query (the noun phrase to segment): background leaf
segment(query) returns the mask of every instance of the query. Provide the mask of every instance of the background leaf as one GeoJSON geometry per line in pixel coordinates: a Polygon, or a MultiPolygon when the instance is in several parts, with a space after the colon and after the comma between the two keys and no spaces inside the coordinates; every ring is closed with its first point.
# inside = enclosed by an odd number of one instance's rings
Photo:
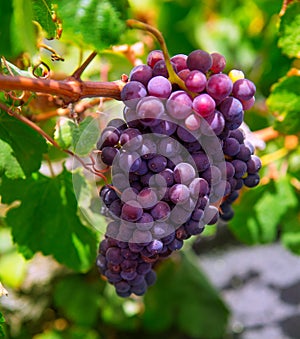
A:
{"type": "Polygon", "coordinates": [[[199,269],[193,264],[195,257],[190,254],[191,257],[185,255],[181,255],[173,260],[166,261],[159,269],[158,279],[155,285],[149,289],[145,297],[145,302],[146,308],[142,318],[145,326],[149,331],[154,332],[166,330],[171,327],[175,326],[185,333],[196,338],[216,339],[222,337],[227,322],[228,314],[228,310],[213,287],[199,269]],[[175,261],[179,259],[180,265],[175,261]]]}
{"type": "Polygon", "coordinates": [[[99,309],[99,305],[95,302],[99,297],[99,286],[100,286],[98,282],[90,283],[81,279],[79,276],[71,276],[62,280],[55,286],[54,297],[55,304],[67,315],[69,319],[80,325],[85,326],[93,326],[96,322],[99,309]],[[80,290],[76,287],[80,285],[83,287],[80,290]]]}
{"type": "Polygon", "coordinates": [[[43,154],[46,152],[47,148],[46,142],[44,138],[28,126],[9,115],[6,112],[0,111],[0,148],[1,146],[0,152],[3,157],[0,161],[0,170],[2,166],[2,171],[11,178],[23,177],[24,175],[28,175],[40,168],[43,154]]]}
{"type": "Polygon", "coordinates": [[[46,33],[46,38],[48,39],[52,39],[55,37],[56,33],[56,24],[53,22],[52,17],[52,12],[53,10],[52,5],[53,1],[51,0],[32,0],[33,14],[33,19],[38,22],[46,33]]]}
{"type": "Polygon", "coordinates": [[[0,313],[0,338],[4,338],[5,336],[3,325],[2,325],[5,321],[5,320],[1,312],[0,313]]]}
{"type": "Polygon", "coordinates": [[[6,220],[7,224],[12,228],[12,233],[14,241],[20,246],[27,248],[34,253],[40,251],[45,255],[53,255],[56,260],[77,271],[85,271],[89,269],[94,262],[96,253],[97,240],[95,234],[88,228],[81,223],[77,213],[77,202],[73,190],[71,173],[64,171],[62,174],[54,178],[45,177],[39,174],[33,178],[18,181],[10,180],[3,180],[0,190],[2,197],[4,203],[9,203],[14,199],[21,199],[21,204],[19,207],[12,209],[7,213],[6,220]],[[19,190],[15,195],[16,186],[19,190]]]}
{"type": "Polygon", "coordinates": [[[294,191],[290,184],[290,177],[284,177],[275,182],[271,182],[266,185],[258,187],[244,193],[239,204],[235,208],[235,215],[229,225],[234,234],[243,242],[250,245],[260,243],[269,243],[276,240],[279,224],[286,212],[292,207],[296,206],[297,200],[294,191]]]}
{"type": "Polygon", "coordinates": [[[123,0],[122,1],[94,0],[89,1],[79,0],[57,0],[58,8],[58,14],[63,20],[63,26],[64,32],[67,36],[72,37],[72,41],[82,46],[82,44],[100,50],[106,48],[111,45],[116,43],[125,29],[125,24],[124,20],[127,16],[126,15],[128,6],[128,2],[123,0]]]}
{"type": "Polygon", "coordinates": [[[95,146],[100,134],[98,123],[98,119],[95,119],[89,116],[77,125],[73,120],[69,119],[63,119],[56,126],[54,137],[59,144],[62,148],[70,148],[79,156],[84,156],[88,155],[95,146]]]}
{"type": "Polygon", "coordinates": [[[300,120],[298,119],[300,103],[300,76],[292,76],[290,77],[284,77],[277,83],[272,87],[271,93],[266,102],[271,112],[275,113],[277,119],[275,123],[275,128],[284,133],[291,134],[299,132],[300,128],[300,120]]]}
{"type": "Polygon", "coordinates": [[[282,49],[283,53],[287,55],[292,58],[295,57],[300,58],[300,3],[297,1],[287,7],[285,13],[282,17],[280,22],[279,33],[279,39],[278,44],[282,49]]]}

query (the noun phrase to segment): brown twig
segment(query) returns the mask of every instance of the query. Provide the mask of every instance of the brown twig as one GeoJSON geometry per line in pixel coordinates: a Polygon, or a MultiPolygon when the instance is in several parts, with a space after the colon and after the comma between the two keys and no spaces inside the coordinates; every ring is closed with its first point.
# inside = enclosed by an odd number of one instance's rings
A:
{"type": "Polygon", "coordinates": [[[86,68],[95,57],[96,57],[97,53],[96,51],[93,51],[80,67],[75,70],[72,75],[72,77],[76,79],[80,79],[80,77],[86,68]]]}
{"type": "Polygon", "coordinates": [[[5,76],[0,73],[0,90],[23,90],[50,94],[59,96],[63,98],[65,103],[75,102],[83,98],[92,97],[107,97],[120,100],[120,93],[124,84],[122,81],[105,82],[81,81],[71,77],[61,81],[49,79],[37,79],[21,76],[5,76]]]}
{"type": "Polygon", "coordinates": [[[266,142],[270,140],[276,139],[279,136],[279,132],[273,129],[275,128],[272,127],[268,127],[266,128],[252,132],[255,136],[262,140],[266,142]]]}

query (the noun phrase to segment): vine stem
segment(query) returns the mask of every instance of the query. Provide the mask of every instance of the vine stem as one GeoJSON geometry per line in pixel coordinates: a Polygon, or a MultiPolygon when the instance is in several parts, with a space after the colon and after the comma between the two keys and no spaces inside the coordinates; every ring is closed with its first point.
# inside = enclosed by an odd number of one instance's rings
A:
{"type": "Polygon", "coordinates": [[[121,100],[120,93],[125,83],[121,81],[104,82],[82,81],[72,77],[63,80],[43,79],[38,79],[21,76],[5,76],[0,73],[0,90],[21,90],[44,93],[61,96],[66,103],[76,102],[81,99],[89,97],[109,97],[117,100],[121,100]]]}

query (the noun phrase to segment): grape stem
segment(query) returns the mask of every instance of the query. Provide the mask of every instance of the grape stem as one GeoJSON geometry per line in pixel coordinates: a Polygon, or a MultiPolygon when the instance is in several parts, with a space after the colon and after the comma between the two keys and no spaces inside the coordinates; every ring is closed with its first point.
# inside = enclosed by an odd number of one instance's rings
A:
{"type": "Polygon", "coordinates": [[[166,66],[169,75],[168,79],[172,84],[176,84],[182,89],[188,93],[193,97],[194,97],[198,94],[192,92],[187,89],[183,80],[177,75],[172,66],[169,54],[166,43],[162,34],[159,30],[152,26],[134,19],[130,19],[126,21],[128,27],[143,30],[152,33],[157,40],[160,46],[163,53],[166,66]]]}

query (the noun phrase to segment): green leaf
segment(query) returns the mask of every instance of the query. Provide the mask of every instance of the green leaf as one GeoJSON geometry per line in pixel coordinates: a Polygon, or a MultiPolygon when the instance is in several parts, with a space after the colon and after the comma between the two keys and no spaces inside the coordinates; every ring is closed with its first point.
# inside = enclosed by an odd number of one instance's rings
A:
{"type": "Polygon", "coordinates": [[[91,117],[86,117],[81,123],[77,125],[73,120],[69,119],[61,119],[60,123],[56,125],[54,137],[60,146],[65,149],[70,148],[79,156],[84,156],[88,155],[95,146],[100,133],[98,124],[98,120],[91,117]]]}
{"type": "Polygon", "coordinates": [[[62,280],[55,286],[54,295],[54,301],[58,308],[62,309],[64,314],[72,321],[80,325],[90,327],[94,325],[97,319],[99,308],[99,304],[97,301],[100,297],[99,283],[97,282],[91,283],[84,280],[83,277],[77,276],[71,276],[62,280]]]}
{"type": "Polygon", "coordinates": [[[250,245],[260,243],[267,243],[275,241],[277,234],[279,224],[285,214],[289,208],[296,206],[297,202],[295,194],[289,180],[289,177],[285,177],[275,182],[272,182],[266,185],[257,187],[244,193],[239,203],[235,208],[235,215],[230,224],[230,228],[237,237],[243,242],[250,245]]]}
{"type": "Polygon", "coordinates": [[[13,41],[11,37],[11,29],[13,17],[13,8],[12,1],[0,1],[0,42],[1,40],[0,49],[0,55],[4,55],[8,57],[10,57],[13,53],[13,41]]]}
{"type": "Polygon", "coordinates": [[[173,326],[190,336],[197,338],[215,339],[223,337],[227,322],[229,313],[227,308],[219,297],[217,293],[205,276],[193,263],[196,259],[190,254],[191,258],[182,255],[173,261],[169,260],[164,263],[160,268],[158,272],[158,279],[155,285],[149,289],[145,297],[145,311],[143,315],[144,326],[148,331],[155,332],[166,330],[173,326]]]}
{"type": "Polygon", "coordinates": [[[24,177],[24,174],[28,175],[40,168],[43,154],[47,149],[47,144],[43,137],[28,126],[9,115],[6,112],[0,111],[0,153],[4,158],[1,157],[0,162],[0,174],[4,172],[10,178],[24,177]]]}
{"type": "Polygon", "coordinates": [[[20,178],[25,178],[25,175],[20,165],[15,157],[13,153],[13,149],[11,148],[9,144],[6,143],[0,139],[0,176],[5,175],[9,178],[13,179],[20,178]]]}
{"type": "Polygon", "coordinates": [[[32,0],[13,0],[13,20],[10,27],[10,38],[13,50],[15,56],[22,52],[26,52],[33,56],[37,50],[36,45],[36,38],[34,30],[33,19],[32,0]]]}
{"type": "Polygon", "coordinates": [[[267,105],[271,112],[275,113],[277,119],[274,127],[280,131],[284,133],[289,134],[298,133],[300,129],[299,109],[300,105],[300,77],[295,76],[281,78],[283,79],[274,85],[271,91],[271,93],[267,100],[267,105]]]}
{"type": "Polygon", "coordinates": [[[292,252],[297,255],[300,255],[300,216],[297,209],[294,211],[289,211],[286,216],[285,222],[283,223],[282,228],[281,240],[284,246],[292,252]]]}
{"type": "Polygon", "coordinates": [[[288,6],[285,13],[282,17],[280,22],[279,33],[279,39],[278,44],[282,49],[283,53],[292,58],[295,57],[300,58],[300,2],[295,2],[288,6]]]}
{"type": "Polygon", "coordinates": [[[38,22],[46,33],[47,33],[46,38],[49,39],[53,39],[56,35],[56,28],[57,28],[55,23],[52,19],[53,8],[52,7],[53,0],[32,0],[33,12],[33,19],[38,22]]]}
{"type": "Polygon", "coordinates": [[[34,252],[40,251],[45,255],[53,255],[57,261],[77,271],[87,271],[95,261],[97,241],[96,237],[92,230],[82,224],[77,214],[78,210],[76,198],[73,191],[72,178],[71,173],[65,171],[57,177],[51,178],[39,174],[32,178],[24,180],[9,180],[4,178],[0,187],[0,191],[3,203],[9,203],[15,200],[21,200],[20,206],[9,211],[6,216],[6,222],[12,229],[13,241],[18,244],[21,251],[28,250],[34,252]]]}
{"type": "Polygon", "coordinates": [[[86,1],[82,0],[57,0],[58,8],[58,13],[63,22],[64,34],[72,38],[74,42],[81,46],[83,43],[87,46],[100,50],[104,49],[118,42],[120,35],[125,31],[125,23],[124,21],[127,17],[128,1],[123,0],[119,1],[97,0],[86,1]]]}
{"type": "Polygon", "coordinates": [[[5,320],[1,312],[0,313],[0,338],[4,338],[5,336],[4,329],[2,324],[5,323],[5,320]]]}
{"type": "Polygon", "coordinates": [[[96,231],[100,234],[104,235],[106,230],[107,222],[106,218],[98,212],[101,210],[101,202],[100,202],[98,190],[95,184],[87,181],[83,174],[81,170],[79,170],[73,173],[73,186],[75,194],[77,199],[81,214],[78,216],[81,217],[91,225],[93,226],[96,231]]]}

